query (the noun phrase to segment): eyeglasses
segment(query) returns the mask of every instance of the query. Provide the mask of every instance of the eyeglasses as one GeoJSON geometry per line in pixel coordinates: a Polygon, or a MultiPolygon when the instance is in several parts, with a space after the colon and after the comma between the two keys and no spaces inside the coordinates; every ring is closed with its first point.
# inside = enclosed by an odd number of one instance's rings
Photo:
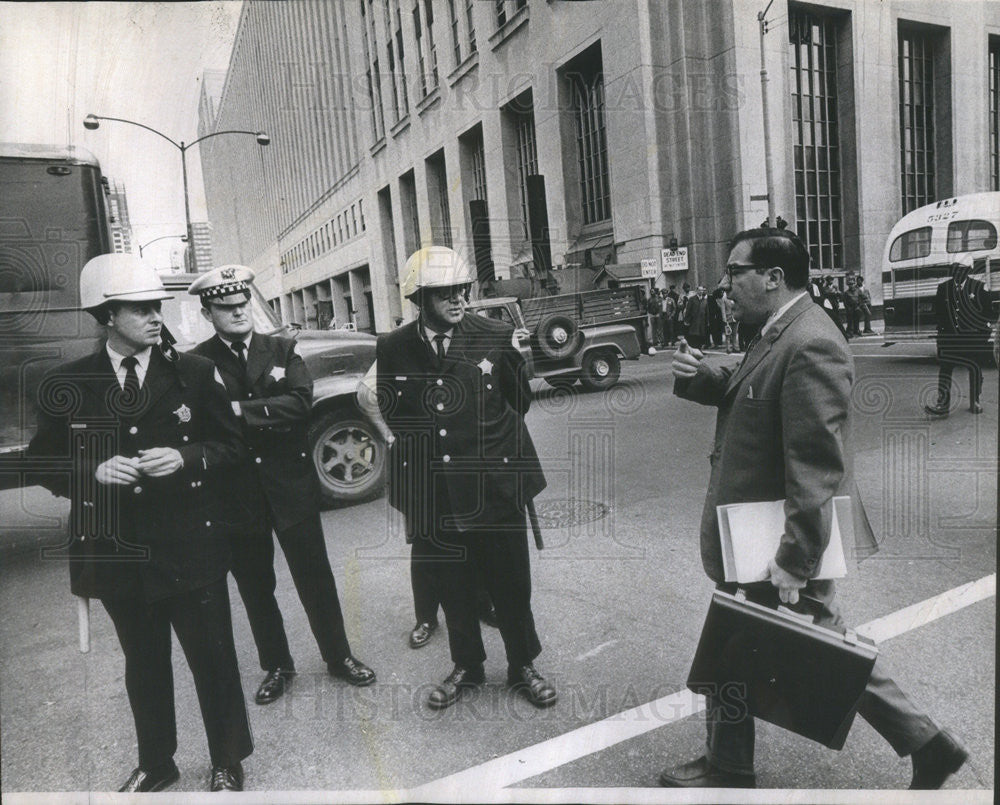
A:
{"type": "Polygon", "coordinates": [[[725,268],[725,278],[732,282],[735,276],[752,270],[761,273],[762,273],[768,269],[751,264],[728,264],[725,268]]]}

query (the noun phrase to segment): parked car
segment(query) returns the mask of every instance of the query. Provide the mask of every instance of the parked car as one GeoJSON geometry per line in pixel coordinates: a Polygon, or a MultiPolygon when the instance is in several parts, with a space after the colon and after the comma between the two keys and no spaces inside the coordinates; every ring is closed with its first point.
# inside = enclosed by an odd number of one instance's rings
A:
{"type": "MultiPolygon", "coordinates": [[[[314,381],[312,419],[308,433],[312,456],[324,500],[330,503],[355,503],[377,496],[384,488],[386,450],[383,440],[356,406],[355,397],[357,383],[374,361],[376,337],[352,330],[302,330],[283,325],[256,289],[252,289],[251,305],[255,331],[296,338],[298,351],[309,369],[314,381]]],[[[163,303],[164,321],[177,341],[177,349],[188,349],[213,334],[213,329],[200,313],[200,300],[186,291],[197,274],[167,274],[162,277],[167,289],[176,295],[163,303]]]]}

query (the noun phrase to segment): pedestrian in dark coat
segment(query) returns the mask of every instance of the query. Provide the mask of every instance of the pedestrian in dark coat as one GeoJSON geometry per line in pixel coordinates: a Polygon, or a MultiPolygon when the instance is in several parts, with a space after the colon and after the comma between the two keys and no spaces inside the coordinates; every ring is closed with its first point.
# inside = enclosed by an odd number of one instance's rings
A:
{"type": "Polygon", "coordinates": [[[120,791],[135,792],[163,790],[180,776],[172,757],[177,749],[170,627],[176,634],[194,677],[212,761],[211,790],[241,790],[243,782],[241,762],[253,749],[234,646],[226,576],[229,565],[229,547],[220,520],[220,473],[235,467],[245,454],[238,424],[212,362],[199,357],[161,351],[161,300],[170,298],[155,271],[130,254],[111,254],[92,258],[81,272],[81,305],[107,326],[108,340],[96,353],[57,368],[40,384],[38,430],[27,451],[29,458],[45,458],[61,465],[38,480],[55,494],[71,499],[69,556],[71,588],[75,595],[100,599],[113,622],[125,657],[125,684],[137,731],[139,764],[120,791]]]}
{"type": "Polygon", "coordinates": [[[947,416],[950,409],[952,373],[956,367],[965,367],[969,373],[969,410],[975,414],[982,413],[980,398],[983,382],[983,367],[988,365],[990,354],[989,339],[993,317],[991,296],[983,282],[970,276],[973,265],[971,256],[965,255],[951,266],[951,277],[938,285],[935,296],[934,307],[937,330],[937,352],[939,363],[938,396],[935,404],[924,406],[929,413],[936,416],[947,416]]]}
{"type": "Polygon", "coordinates": [[[330,565],[320,516],[318,483],[307,440],[313,385],[308,369],[296,351],[294,339],[253,332],[249,285],[255,275],[243,266],[225,266],[199,276],[188,291],[201,297],[203,313],[217,333],[191,351],[213,361],[221,374],[246,438],[250,457],[231,475],[231,485],[241,493],[233,496],[229,533],[234,545],[233,573],[246,609],[265,676],[254,698],[259,705],[278,700],[296,673],[275,592],[273,531],[277,536],[321,654],[330,673],[360,687],[375,682],[375,673],[352,655],[343,620],[335,579],[330,565]]]}
{"type": "Polygon", "coordinates": [[[415,563],[427,563],[445,614],[454,669],[430,695],[428,705],[438,710],[456,702],[461,689],[483,683],[485,654],[477,614],[477,588],[484,583],[492,598],[507,656],[508,684],[524,692],[532,703],[543,708],[556,702],[557,693],[532,664],[541,650],[530,603],[530,570],[525,517],[526,507],[547,484],[524,419],[532,398],[524,359],[514,344],[514,331],[509,325],[465,312],[466,294],[475,277],[470,265],[452,249],[434,246],[418,250],[407,262],[402,292],[421,309],[419,319],[379,338],[373,373],[378,394],[358,395],[373,418],[383,418],[390,432],[389,469],[389,502],[404,515],[415,563]]]}

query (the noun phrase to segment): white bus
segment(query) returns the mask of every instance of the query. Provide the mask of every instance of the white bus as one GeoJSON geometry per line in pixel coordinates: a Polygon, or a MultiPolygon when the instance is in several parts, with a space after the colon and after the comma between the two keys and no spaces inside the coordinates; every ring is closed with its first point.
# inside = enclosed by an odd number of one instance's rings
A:
{"type": "Polygon", "coordinates": [[[892,229],[886,244],[882,266],[885,331],[887,338],[909,335],[930,336],[935,332],[934,299],[938,284],[949,277],[949,266],[960,256],[968,254],[974,258],[973,276],[983,281],[992,293],[994,308],[992,319],[996,320],[1000,282],[1000,245],[997,238],[1000,225],[1000,192],[983,192],[942,200],[919,208],[902,217],[892,229]]]}

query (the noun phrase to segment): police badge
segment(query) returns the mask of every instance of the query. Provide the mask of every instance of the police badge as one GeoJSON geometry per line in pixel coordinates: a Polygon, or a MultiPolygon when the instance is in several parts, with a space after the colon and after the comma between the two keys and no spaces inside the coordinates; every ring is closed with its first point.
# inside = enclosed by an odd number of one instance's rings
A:
{"type": "Polygon", "coordinates": [[[191,419],[191,411],[184,403],[180,407],[173,412],[178,418],[178,423],[188,423],[191,419]]]}

